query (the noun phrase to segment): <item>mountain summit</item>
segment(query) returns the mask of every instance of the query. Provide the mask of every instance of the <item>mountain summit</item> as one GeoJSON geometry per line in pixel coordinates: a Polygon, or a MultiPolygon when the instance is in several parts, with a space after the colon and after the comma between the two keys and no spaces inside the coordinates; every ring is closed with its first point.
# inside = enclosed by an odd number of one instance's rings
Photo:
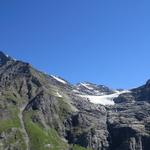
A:
{"type": "Polygon", "coordinates": [[[16,61],[2,52],[0,52],[0,150],[149,150],[150,144],[150,88],[149,80],[145,85],[129,90],[114,90],[108,87],[87,82],[83,82],[76,85],[71,84],[62,78],[57,76],[45,74],[37,70],[27,63],[20,61],[16,61]]]}
{"type": "Polygon", "coordinates": [[[12,58],[7,55],[5,55],[1,50],[0,53],[0,66],[4,65],[6,62],[12,60],[12,58]]]}

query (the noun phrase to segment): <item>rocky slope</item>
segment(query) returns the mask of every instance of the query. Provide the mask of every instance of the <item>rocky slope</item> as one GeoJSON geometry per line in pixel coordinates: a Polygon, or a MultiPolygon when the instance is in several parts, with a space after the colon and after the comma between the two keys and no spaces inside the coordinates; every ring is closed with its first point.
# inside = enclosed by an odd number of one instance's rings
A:
{"type": "Polygon", "coordinates": [[[15,60],[1,52],[0,53],[0,150],[87,150],[149,150],[150,144],[150,80],[144,85],[138,88],[127,91],[123,91],[113,90],[101,85],[97,85],[86,82],[75,85],[73,85],[59,77],[47,75],[33,68],[30,64],[20,61],[15,60]],[[114,103],[102,103],[102,101],[112,102],[114,103]]]}

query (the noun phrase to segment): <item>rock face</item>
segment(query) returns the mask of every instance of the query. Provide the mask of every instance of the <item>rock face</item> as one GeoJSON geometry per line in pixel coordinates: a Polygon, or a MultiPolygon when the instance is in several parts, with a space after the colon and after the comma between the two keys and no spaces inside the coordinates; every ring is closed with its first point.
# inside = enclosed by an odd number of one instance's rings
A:
{"type": "Polygon", "coordinates": [[[81,94],[96,95],[98,96],[99,95],[113,94],[115,92],[113,90],[103,85],[97,85],[92,83],[86,82],[82,82],[84,83],[78,83],[75,87],[76,91],[75,89],[75,92],[81,94]]]}
{"type": "Polygon", "coordinates": [[[1,52],[0,53],[0,150],[87,150],[149,150],[150,148],[150,80],[144,85],[138,88],[130,90],[130,92],[121,94],[118,97],[114,98],[115,105],[111,106],[105,106],[91,103],[88,99],[83,98],[79,95],[104,95],[112,94],[116,91],[103,86],[99,86],[91,83],[81,83],[77,85],[73,85],[59,77],[47,75],[33,68],[30,64],[15,60],[1,52]]]}

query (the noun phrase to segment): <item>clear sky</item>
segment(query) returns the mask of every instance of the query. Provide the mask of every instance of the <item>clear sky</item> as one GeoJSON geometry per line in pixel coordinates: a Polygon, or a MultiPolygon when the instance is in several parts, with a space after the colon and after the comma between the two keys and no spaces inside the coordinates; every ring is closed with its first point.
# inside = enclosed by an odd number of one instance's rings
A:
{"type": "Polygon", "coordinates": [[[0,49],[6,53],[18,59],[30,62],[35,67],[50,74],[58,75],[73,83],[84,81],[93,82],[99,84],[104,84],[114,88],[130,88],[138,86],[144,83],[148,79],[150,78],[150,0],[141,0],[0,0],[0,49]]]}

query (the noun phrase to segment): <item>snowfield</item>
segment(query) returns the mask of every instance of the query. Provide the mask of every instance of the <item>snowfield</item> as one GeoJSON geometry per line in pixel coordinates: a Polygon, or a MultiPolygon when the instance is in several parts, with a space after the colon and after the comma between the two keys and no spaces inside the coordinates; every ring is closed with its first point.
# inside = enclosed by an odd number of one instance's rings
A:
{"type": "Polygon", "coordinates": [[[115,93],[114,94],[106,95],[99,96],[87,95],[79,95],[84,98],[85,98],[91,102],[91,103],[105,105],[114,105],[115,104],[113,100],[115,98],[116,98],[121,94],[125,93],[129,93],[131,91],[125,90],[123,91],[115,91],[115,93]]]}

